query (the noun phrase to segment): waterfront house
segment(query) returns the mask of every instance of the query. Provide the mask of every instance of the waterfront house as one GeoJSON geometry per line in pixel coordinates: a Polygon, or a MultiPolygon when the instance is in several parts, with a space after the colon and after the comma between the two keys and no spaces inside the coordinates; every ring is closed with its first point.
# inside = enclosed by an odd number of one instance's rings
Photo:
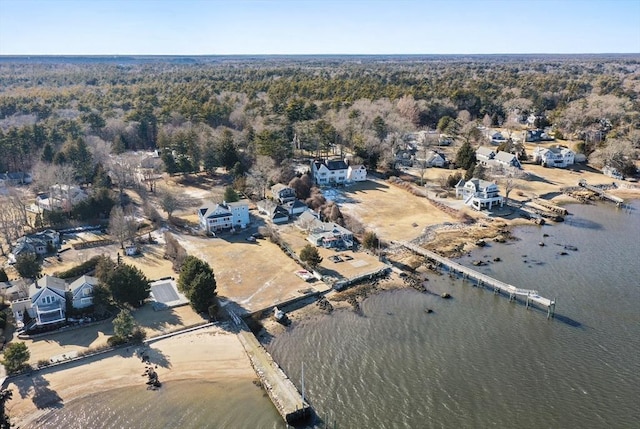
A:
{"type": "Polygon", "coordinates": [[[35,281],[29,288],[29,297],[12,301],[11,307],[16,321],[23,322],[26,313],[32,321],[32,325],[26,328],[64,322],[66,319],[65,315],[66,305],[66,295],[67,286],[64,280],[46,275],[35,281]]]}
{"type": "Polygon", "coordinates": [[[460,180],[456,186],[456,197],[464,199],[465,204],[477,210],[481,210],[486,209],[491,210],[495,205],[503,206],[503,197],[499,195],[499,190],[496,184],[491,182],[475,178],[467,181],[460,180]]]}
{"type": "Polygon", "coordinates": [[[283,184],[278,183],[271,187],[271,194],[275,200],[282,204],[292,201],[296,200],[296,193],[294,189],[290,187],[283,184]]]}
{"type": "Polygon", "coordinates": [[[307,240],[317,246],[321,246],[327,248],[349,249],[353,247],[353,233],[347,229],[333,222],[324,222],[319,219],[316,214],[309,210],[300,215],[296,223],[297,226],[307,232],[307,240]]]}
{"type": "Polygon", "coordinates": [[[19,326],[21,326],[27,313],[31,321],[26,329],[59,323],[66,322],[67,299],[69,303],[74,309],[83,309],[93,305],[93,291],[98,282],[97,278],[84,275],[69,285],[63,280],[56,277],[46,275],[37,280],[29,286],[28,297],[19,297],[11,302],[12,311],[19,326]]]}
{"type": "Polygon", "coordinates": [[[575,153],[571,150],[565,147],[551,147],[547,148],[538,146],[534,150],[532,155],[534,162],[538,163],[546,167],[564,168],[570,165],[573,165],[575,161],[575,153]]]}
{"type": "Polygon", "coordinates": [[[347,182],[359,182],[367,180],[367,171],[365,166],[361,164],[355,165],[349,165],[347,173],[347,182]]]}
{"type": "Polygon", "coordinates": [[[249,207],[247,202],[241,201],[229,203],[224,202],[219,204],[211,203],[206,204],[198,209],[198,214],[201,227],[208,233],[215,233],[216,231],[229,230],[237,228],[246,228],[250,222],[249,213],[249,207]]]}
{"type": "Polygon", "coordinates": [[[619,172],[619,170],[614,167],[609,166],[605,166],[602,170],[602,173],[607,176],[618,180],[623,180],[624,178],[623,174],[619,172]]]}
{"type": "Polygon", "coordinates": [[[77,279],[69,285],[69,290],[71,294],[72,302],[72,306],[77,309],[87,308],[93,305],[93,291],[99,280],[95,277],[84,275],[77,279]]]}
{"type": "Polygon", "coordinates": [[[317,185],[322,185],[330,186],[339,184],[343,184],[347,181],[348,171],[348,166],[344,160],[321,160],[314,160],[311,164],[312,175],[317,185]]]}

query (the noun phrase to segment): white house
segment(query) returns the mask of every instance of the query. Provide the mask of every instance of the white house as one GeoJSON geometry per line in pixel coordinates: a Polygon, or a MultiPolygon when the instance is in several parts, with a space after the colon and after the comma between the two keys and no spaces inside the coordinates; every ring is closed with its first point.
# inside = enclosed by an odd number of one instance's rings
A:
{"type": "Polygon", "coordinates": [[[352,182],[358,182],[367,180],[367,171],[364,165],[358,164],[360,165],[349,165],[347,173],[347,181],[352,182]]]}
{"type": "Polygon", "coordinates": [[[567,148],[561,147],[551,147],[547,148],[538,146],[533,152],[533,160],[538,163],[539,163],[545,167],[551,167],[564,168],[575,163],[575,152],[567,148]]]}
{"type": "Polygon", "coordinates": [[[495,154],[493,160],[494,162],[504,167],[511,167],[521,169],[522,167],[516,155],[508,152],[500,151],[495,154]]]}
{"type": "Polygon", "coordinates": [[[348,171],[348,165],[342,160],[314,160],[311,164],[311,170],[314,179],[318,185],[328,185],[343,184],[347,181],[348,171]]]}
{"type": "Polygon", "coordinates": [[[243,201],[228,203],[224,202],[220,204],[209,203],[199,208],[198,213],[200,224],[203,229],[210,233],[223,230],[229,230],[235,228],[246,228],[250,222],[249,213],[249,207],[247,203],[243,201]]]}
{"type": "Polygon", "coordinates": [[[485,163],[491,160],[496,156],[496,152],[490,147],[482,146],[480,146],[476,151],[475,155],[478,162],[485,163]]]}
{"type": "Polygon", "coordinates": [[[440,168],[445,167],[446,161],[443,155],[437,152],[433,151],[426,152],[426,158],[423,160],[418,158],[418,161],[427,167],[436,167],[440,168]]]}
{"type": "Polygon", "coordinates": [[[72,207],[88,198],[87,193],[75,185],[64,185],[56,184],[51,187],[48,193],[39,195],[36,198],[36,205],[42,209],[50,211],[57,210],[70,210],[72,207]]]}
{"type": "Polygon", "coordinates": [[[490,210],[493,206],[498,205],[503,206],[503,197],[499,195],[499,190],[496,184],[491,182],[475,178],[468,181],[460,180],[456,186],[456,196],[461,197],[465,200],[465,204],[472,207],[477,210],[487,209],[490,210]]]}

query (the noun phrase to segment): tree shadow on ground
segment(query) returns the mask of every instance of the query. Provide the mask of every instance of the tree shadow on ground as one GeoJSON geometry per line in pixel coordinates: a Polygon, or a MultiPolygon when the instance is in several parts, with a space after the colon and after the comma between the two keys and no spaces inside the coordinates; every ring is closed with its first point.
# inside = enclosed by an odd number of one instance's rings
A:
{"type": "Polygon", "coordinates": [[[49,387],[50,383],[38,372],[32,373],[21,376],[22,382],[16,380],[15,384],[17,387],[18,393],[23,400],[32,394],[32,401],[37,409],[58,408],[62,408],[63,404],[62,398],[58,394],[58,393],[49,387]]]}
{"type": "Polygon", "coordinates": [[[183,322],[182,318],[171,308],[155,311],[151,304],[147,303],[142,307],[132,313],[137,322],[141,327],[153,330],[160,331],[181,325],[183,322]]]}
{"type": "Polygon", "coordinates": [[[35,374],[32,378],[34,393],[32,400],[37,409],[60,408],[64,407],[62,399],[55,390],[53,390],[49,387],[50,383],[43,377],[39,374],[35,374]]]}

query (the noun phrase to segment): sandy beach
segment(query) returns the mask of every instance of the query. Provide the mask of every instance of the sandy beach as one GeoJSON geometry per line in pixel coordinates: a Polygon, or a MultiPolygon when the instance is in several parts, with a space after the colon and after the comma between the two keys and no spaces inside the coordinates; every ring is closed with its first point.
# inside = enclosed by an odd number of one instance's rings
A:
{"type": "MultiPolygon", "coordinates": [[[[18,427],[36,427],[39,418],[73,400],[95,393],[133,385],[144,385],[146,378],[142,376],[146,366],[136,354],[136,346],[125,348],[60,366],[39,371],[10,380],[7,387],[13,391],[13,399],[7,403],[7,410],[12,422],[18,427]]],[[[154,342],[144,349],[162,382],[186,380],[214,381],[220,383],[241,379],[252,380],[255,374],[244,351],[235,333],[226,330],[224,326],[214,326],[192,332],[171,337],[154,342]]]]}

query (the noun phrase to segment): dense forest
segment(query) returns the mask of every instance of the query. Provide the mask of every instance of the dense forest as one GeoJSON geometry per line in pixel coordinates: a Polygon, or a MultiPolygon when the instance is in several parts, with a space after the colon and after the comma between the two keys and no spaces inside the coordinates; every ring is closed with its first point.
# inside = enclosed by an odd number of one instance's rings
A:
{"type": "MultiPolygon", "coordinates": [[[[101,180],[117,155],[132,151],[160,149],[164,170],[170,174],[212,171],[222,166],[237,177],[259,176],[266,167],[286,169],[292,159],[302,153],[317,156],[348,153],[372,169],[392,168],[394,151],[403,144],[403,136],[416,130],[433,129],[451,136],[459,143],[484,144],[485,136],[477,132],[478,125],[522,129],[523,119],[535,115],[535,127],[546,128],[558,138],[580,142],[577,147],[595,166],[611,165],[633,174],[640,143],[640,55],[608,56],[556,56],[312,57],[154,57],[138,58],[78,57],[0,57],[0,170],[4,172],[30,171],[37,175],[57,174],[81,184],[101,180]]],[[[60,182],[61,176],[42,183],[60,182]]]]}

